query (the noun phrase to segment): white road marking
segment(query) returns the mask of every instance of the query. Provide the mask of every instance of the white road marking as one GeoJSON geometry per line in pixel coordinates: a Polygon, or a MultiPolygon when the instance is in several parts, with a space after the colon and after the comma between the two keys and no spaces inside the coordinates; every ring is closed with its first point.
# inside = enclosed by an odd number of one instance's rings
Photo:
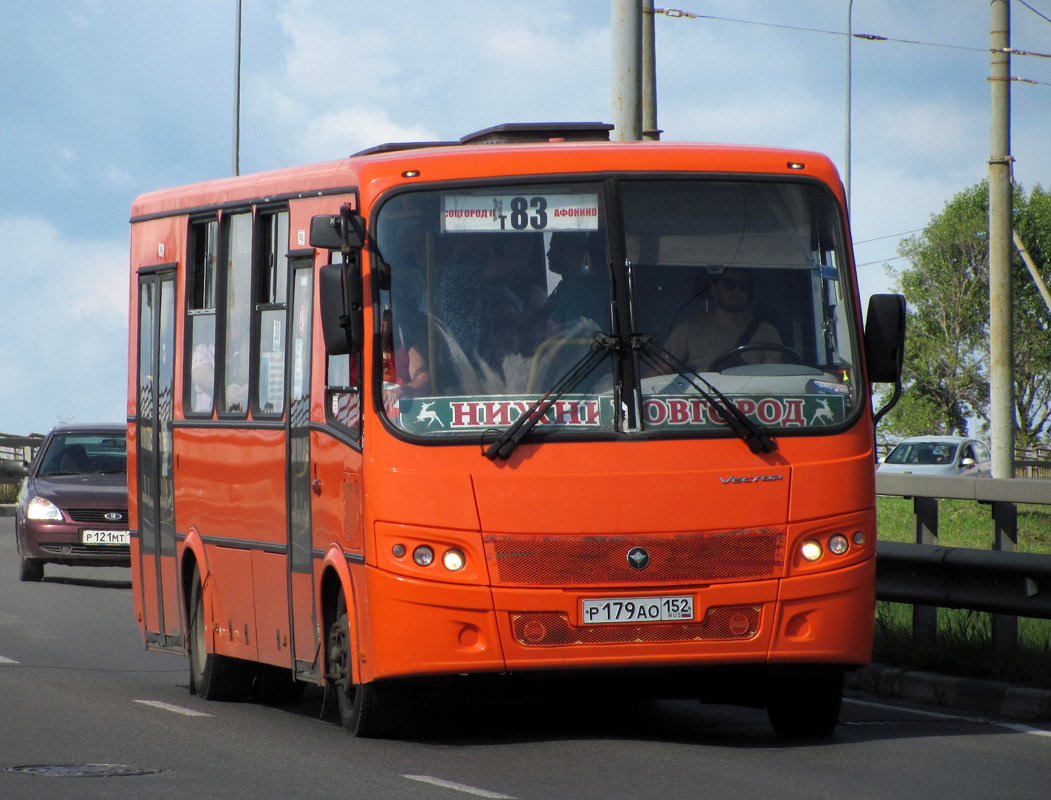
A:
{"type": "Polygon", "coordinates": [[[494,800],[516,800],[511,796],[489,791],[467,785],[444,780],[424,775],[403,775],[404,778],[445,788],[485,798],[491,798],[494,800]]]}
{"type": "Polygon", "coordinates": [[[842,702],[876,708],[901,711],[913,714],[935,718],[948,719],[973,723],[995,725],[1022,733],[1026,733],[1040,736],[1051,737],[1051,731],[1037,728],[1022,724],[963,715],[937,712],[907,707],[861,700],[845,697],[842,702]]]}
{"type": "Polygon", "coordinates": [[[15,661],[15,660],[0,656],[0,665],[16,665],[20,662],[15,661]]]}
{"type": "Polygon", "coordinates": [[[159,701],[149,700],[135,700],[134,702],[144,705],[168,711],[186,716],[197,717],[208,717],[213,715],[203,712],[201,712],[175,705],[159,701]]]}

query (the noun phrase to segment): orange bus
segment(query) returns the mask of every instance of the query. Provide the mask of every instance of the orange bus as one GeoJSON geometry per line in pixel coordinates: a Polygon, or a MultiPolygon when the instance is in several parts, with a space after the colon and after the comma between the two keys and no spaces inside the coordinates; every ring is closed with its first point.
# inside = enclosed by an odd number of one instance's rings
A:
{"type": "Polygon", "coordinates": [[[134,609],[147,648],[189,655],[191,690],[206,698],[296,699],[308,683],[327,687],[348,730],[362,736],[394,735],[417,690],[497,674],[509,687],[548,678],[598,685],[625,680],[634,692],[764,706],[781,736],[828,734],[838,721],[843,673],[871,659],[876,540],[872,383],[899,380],[904,307],[897,295],[876,296],[863,330],[841,183],[829,159],[811,152],[675,143],[611,143],[608,124],[504,124],[451,142],[388,144],[334,162],[211,181],[141,195],[132,205],[128,430],[134,609]]]}

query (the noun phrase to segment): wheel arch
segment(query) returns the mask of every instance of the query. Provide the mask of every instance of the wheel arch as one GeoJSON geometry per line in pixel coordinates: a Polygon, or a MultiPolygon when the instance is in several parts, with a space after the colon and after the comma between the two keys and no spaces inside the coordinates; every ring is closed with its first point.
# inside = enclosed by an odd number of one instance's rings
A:
{"type": "MultiPolygon", "coordinates": [[[[327,641],[328,632],[336,620],[336,611],[339,595],[342,593],[346,600],[351,643],[353,656],[350,660],[352,671],[352,680],[356,683],[362,683],[362,671],[360,661],[360,646],[361,626],[359,616],[359,607],[355,583],[346,558],[342,552],[334,549],[325,555],[319,589],[320,595],[319,599],[323,623],[323,641],[327,641]]],[[[323,674],[327,676],[329,655],[326,646],[323,650],[324,665],[323,674]]]]}

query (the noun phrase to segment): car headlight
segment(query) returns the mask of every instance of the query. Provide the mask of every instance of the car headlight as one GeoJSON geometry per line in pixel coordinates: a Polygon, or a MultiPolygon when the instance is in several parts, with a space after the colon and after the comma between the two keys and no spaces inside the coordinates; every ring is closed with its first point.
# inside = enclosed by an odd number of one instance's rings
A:
{"type": "Polygon", "coordinates": [[[60,509],[50,501],[40,496],[36,496],[31,499],[27,508],[27,519],[49,521],[62,521],[63,517],[60,509]]]}

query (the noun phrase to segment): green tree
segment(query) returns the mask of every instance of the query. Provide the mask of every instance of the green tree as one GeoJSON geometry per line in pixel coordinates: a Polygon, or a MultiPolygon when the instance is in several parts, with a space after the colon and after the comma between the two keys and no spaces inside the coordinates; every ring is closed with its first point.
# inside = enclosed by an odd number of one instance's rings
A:
{"type": "MultiPolygon", "coordinates": [[[[988,185],[984,181],[956,195],[919,235],[904,240],[898,250],[911,264],[897,275],[897,289],[906,297],[908,312],[903,397],[882,425],[887,433],[898,436],[929,434],[968,434],[969,419],[979,418],[983,431],[988,428],[988,274],[988,185]]],[[[1035,446],[1047,437],[1051,420],[1051,316],[1020,257],[1014,259],[1015,323],[1014,383],[1019,446],[1035,446]]],[[[1017,186],[1014,193],[1015,226],[1043,275],[1051,271],[1051,196],[1038,185],[1028,196],[1017,186]]]]}

